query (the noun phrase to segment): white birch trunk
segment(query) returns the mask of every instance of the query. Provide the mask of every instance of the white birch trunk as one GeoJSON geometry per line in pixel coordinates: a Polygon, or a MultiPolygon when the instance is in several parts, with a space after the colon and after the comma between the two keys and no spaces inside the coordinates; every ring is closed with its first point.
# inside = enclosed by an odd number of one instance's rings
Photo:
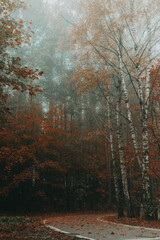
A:
{"type": "Polygon", "coordinates": [[[109,103],[110,101],[108,96],[107,110],[108,112],[108,124],[109,134],[110,144],[111,152],[113,167],[113,172],[114,184],[116,197],[118,212],[118,216],[120,217],[124,216],[123,209],[123,207],[122,202],[120,189],[118,176],[117,171],[116,155],[115,152],[113,136],[113,132],[112,128],[111,119],[110,107],[109,103]]]}
{"type": "MultiPolygon", "coordinates": [[[[143,206],[145,217],[145,219],[152,219],[152,216],[153,208],[150,190],[150,180],[148,175],[149,161],[149,144],[148,123],[148,113],[149,103],[150,85],[150,81],[151,61],[151,30],[149,26],[148,24],[149,50],[148,48],[147,59],[147,68],[146,81],[145,94],[143,94],[142,85],[140,77],[140,69],[137,60],[136,65],[136,71],[138,86],[138,93],[140,108],[140,112],[142,127],[142,145],[143,149],[142,166],[141,164],[142,170],[142,179],[143,199],[143,206]]],[[[135,56],[138,60],[139,51],[138,41],[137,36],[137,30],[135,24],[136,21],[135,16],[135,9],[134,2],[132,2],[132,9],[131,11],[133,15],[132,27],[131,32],[132,30],[132,34],[135,38],[134,45],[135,52],[135,56]]]]}
{"type": "Polygon", "coordinates": [[[121,78],[122,81],[122,85],[124,93],[124,97],[126,105],[127,111],[127,115],[129,123],[130,133],[131,133],[131,137],[133,144],[134,149],[136,158],[137,159],[140,166],[141,168],[141,160],[139,154],[139,149],[138,144],[136,138],[135,130],[133,122],[131,110],[128,94],[127,86],[126,81],[123,70],[123,65],[121,53],[119,55],[119,62],[121,78]]]}
{"type": "MultiPolygon", "coordinates": [[[[143,196],[143,200],[145,219],[149,220],[153,218],[153,209],[151,193],[150,188],[150,178],[148,174],[149,164],[149,142],[148,123],[148,116],[149,104],[150,84],[151,61],[151,48],[150,43],[147,55],[147,66],[146,81],[145,94],[145,98],[144,107],[142,115],[142,143],[143,149],[142,168],[142,172],[143,196]]],[[[151,41],[151,31],[148,25],[148,28],[149,42],[151,41]]]]}
{"type": "Polygon", "coordinates": [[[134,1],[131,0],[130,2],[131,4],[131,13],[133,16],[133,18],[131,22],[131,29],[132,35],[134,38],[134,46],[135,56],[137,60],[135,64],[136,68],[136,74],[137,78],[136,78],[138,85],[138,94],[140,106],[141,112],[143,111],[143,95],[142,84],[140,76],[140,70],[138,61],[139,53],[138,36],[136,25],[135,26],[136,21],[135,12],[136,12],[135,8],[135,4],[134,1]]]}
{"type": "Polygon", "coordinates": [[[120,162],[120,166],[122,179],[123,191],[125,199],[126,206],[127,210],[127,217],[133,217],[133,210],[131,201],[131,197],[129,191],[128,181],[127,176],[126,165],[124,151],[124,147],[122,137],[122,128],[120,120],[120,97],[119,99],[118,97],[116,106],[117,116],[117,128],[118,144],[119,154],[120,162]]]}

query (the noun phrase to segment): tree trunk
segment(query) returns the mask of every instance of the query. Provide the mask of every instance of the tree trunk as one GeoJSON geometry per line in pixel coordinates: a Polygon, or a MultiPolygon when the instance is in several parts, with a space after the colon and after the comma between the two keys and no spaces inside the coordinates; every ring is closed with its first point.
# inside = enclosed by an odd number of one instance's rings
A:
{"type": "Polygon", "coordinates": [[[120,162],[120,166],[122,179],[123,191],[125,199],[125,201],[127,212],[127,217],[131,218],[134,217],[133,209],[132,204],[131,197],[129,191],[128,181],[127,176],[126,165],[124,151],[124,147],[122,137],[122,125],[120,121],[120,100],[121,102],[120,95],[120,85],[119,87],[118,92],[119,97],[118,97],[116,106],[117,116],[117,126],[118,144],[119,154],[120,162]]]}
{"type": "Polygon", "coordinates": [[[133,122],[131,110],[128,94],[127,86],[123,70],[123,65],[122,56],[120,52],[119,57],[120,72],[121,76],[122,84],[124,94],[124,98],[126,105],[127,111],[127,115],[129,123],[130,133],[131,133],[131,137],[133,144],[134,149],[136,158],[137,159],[140,166],[141,168],[141,160],[139,154],[139,149],[138,144],[136,138],[135,130],[133,122]]]}
{"type": "Polygon", "coordinates": [[[148,116],[149,104],[150,84],[151,61],[150,56],[151,58],[151,48],[150,44],[151,36],[151,31],[149,26],[148,25],[149,43],[149,47],[147,55],[147,70],[146,81],[145,96],[145,100],[144,107],[142,115],[142,139],[143,151],[142,166],[142,170],[143,198],[143,203],[145,218],[147,220],[152,220],[153,218],[153,208],[151,192],[150,185],[150,179],[148,174],[149,164],[149,142],[148,123],[148,116]]]}
{"type": "MultiPolygon", "coordinates": [[[[114,183],[116,198],[117,203],[118,217],[122,217],[124,216],[122,200],[122,196],[120,195],[122,195],[120,189],[120,184],[117,172],[117,163],[115,151],[113,137],[113,132],[112,128],[111,119],[110,108],[109,103],[108,104],[108,120],[109,136],[110,142],[111,152],[113,167],[113,173],[114,183]]],[[[109,102],[109,97],[108,98],[108,102],[109,102]]]]}

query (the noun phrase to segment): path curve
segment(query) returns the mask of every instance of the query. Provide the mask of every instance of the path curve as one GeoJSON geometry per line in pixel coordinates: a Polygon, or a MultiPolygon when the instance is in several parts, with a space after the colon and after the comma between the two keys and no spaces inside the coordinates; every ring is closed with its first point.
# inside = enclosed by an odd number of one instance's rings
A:
{"type": "Polygon", "coordinates": [[[154,239],[160,240],[160,229],[151,229],[142,227],[132,226],[114,223],[102,220],[104,216],[104,214],[77,214],[79,215],[72,214],[74,215],[68,214],[70,215],[57,216],[47,219],[45,223],[48,224],[46,225],[56,231],[60,231],[66,233],[71,236],[77,236],[80,238],[87,238],[91,240],[116,240],[141,239],[145,240],[154,239]]]}

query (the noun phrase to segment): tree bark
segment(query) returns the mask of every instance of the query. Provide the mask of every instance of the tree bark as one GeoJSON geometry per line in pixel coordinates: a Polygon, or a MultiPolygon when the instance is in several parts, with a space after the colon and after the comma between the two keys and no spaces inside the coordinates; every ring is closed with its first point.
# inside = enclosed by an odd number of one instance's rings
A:
{"type": "MultiPolygon", "coordinates": [[[[147,220],[152,220],[153,218],[153,208],[151,192],[150,183],[150,178],[148,174],[149,166],[149,142],[148,123],[148,116],[149,104],[150,84],[151,61],[151,48],[150,43],[147,55],[147,69],[146,80],[145,95],[145,99],[144,106],[142,114],[142,141],[143,149],[142,168],[142,178],[143,198],[143,203],[145,218],[147,220]]],[[[151,41],[151,31],[149,25],[148,28],[149,42],[151,41]]]]}
{"type": "Polygon", "coordinates": [[[124,147],[122,137],[122,125],[120,119],[120,104],[121,100],[120,93],[120,85],[118,91],[118,93],[119,91],[116,105],[117,117],[117,130],[118,142],[118,146],[120,162],[120,166],[122,179],[123,191],[125,199],[125,201],[127,212],[127,217],[131,218],[134,217],[133,209],[132,204],[131,197],[129,191],[128,179],[127,177],[126,164],[124,152],[124,147]]]}
{"type": "Polygon", "coordinates": [[[123,66],[122,55],[120,51],[119,56],[120,73],[121,75],[122,85],[124,94],[124,98],[126,105],[127,111],[127,115],[129,123],[130,133],[131,133],[131,137],[133,144],[134,149],[136,158],[137,159],[140,166],[141,168],[141,160],[139,154],[139,149],[138,144],[136,138],[135,130],[134,126],[133,121],[131,110],[128,94],[127,86],[126,81],[123,70],[123,66]]]}
{"type": "Polygon", "coordinates": [[[111,121],[111,116],[109,102],[109,96],[108,98],[108,102],[107,106],[108,114],[108,122],[109,134],[110,144],[111,152],[113,167],[113,173],[114,183],[116,198],[117,203],[118,217],[123,217],[124,215],[123,209],[122,198],[120,188],[120,184],[117,172],[118,168],[117,170],[117,163],[115,151],[113,137],[113,133],[111,121]]]}

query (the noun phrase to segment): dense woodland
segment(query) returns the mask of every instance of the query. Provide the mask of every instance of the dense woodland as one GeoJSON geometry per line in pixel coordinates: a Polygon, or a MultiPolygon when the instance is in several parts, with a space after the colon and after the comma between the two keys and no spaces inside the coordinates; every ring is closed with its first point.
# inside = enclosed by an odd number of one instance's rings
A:
{"type": "Polygon", "coordinates": [[[76,211],[117,209],[119,218],[125,214],[129,217],[139,216],[142,211],[145,219],[149,220],[157,217],[157,210],[160,204],[160,57],[160,5],[158,0],[125,0],[121,1],[99,0],[52,1],[34,0],[0,0],[0,7],[0,201],[1,211],[66,211],[76,211]]]}

